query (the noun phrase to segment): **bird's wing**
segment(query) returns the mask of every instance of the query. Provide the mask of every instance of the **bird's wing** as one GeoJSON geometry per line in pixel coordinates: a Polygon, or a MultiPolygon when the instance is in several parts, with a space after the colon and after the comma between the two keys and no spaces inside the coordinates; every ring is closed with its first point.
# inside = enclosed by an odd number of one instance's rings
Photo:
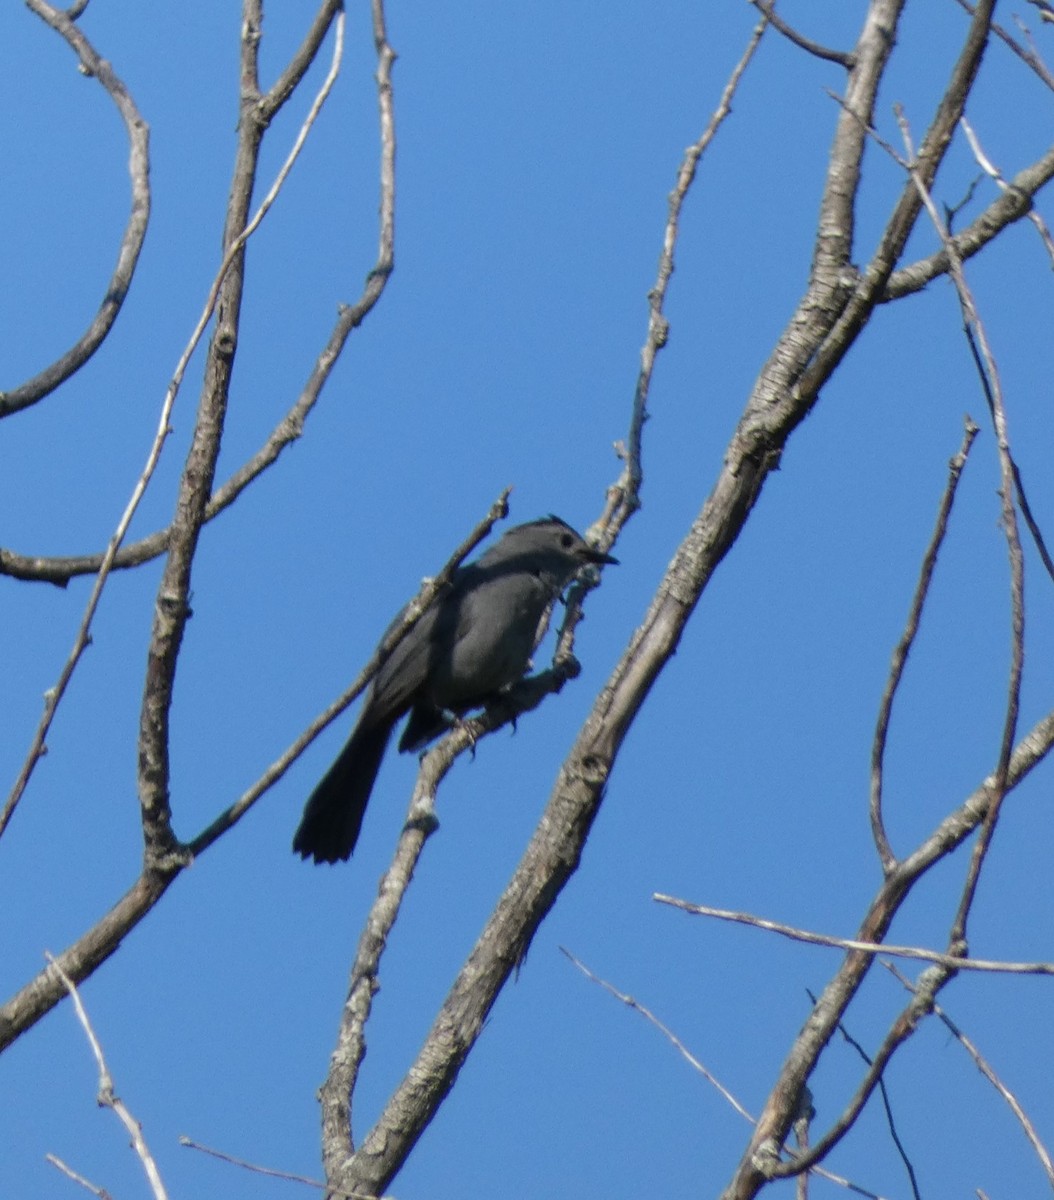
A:
{"type": "MultiPolygon", "coordinates": [[[[408,710],[427,678],[434,653],[434,638],[437,616],[437,607],[433,605],[395,648],[378,671],[368,703],[371,719],[392,722],[408,710]]],[[[404,609],[388,629],[396,627],[403,617],[404,609]]]]}

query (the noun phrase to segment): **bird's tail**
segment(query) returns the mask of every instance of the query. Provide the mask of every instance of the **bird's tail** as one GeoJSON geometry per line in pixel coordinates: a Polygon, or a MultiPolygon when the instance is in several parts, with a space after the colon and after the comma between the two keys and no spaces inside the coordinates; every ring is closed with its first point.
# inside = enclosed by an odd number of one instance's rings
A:
{"type": "Polygon", "coordinates": [[[363,726],[361,720],[338,757],[308,799],[301,822],[294,836],[293,850],[305,858],[313,857],[316,863],[347,860],[355,848],[367,805],[392,729],[392,722],[363,726]]]}

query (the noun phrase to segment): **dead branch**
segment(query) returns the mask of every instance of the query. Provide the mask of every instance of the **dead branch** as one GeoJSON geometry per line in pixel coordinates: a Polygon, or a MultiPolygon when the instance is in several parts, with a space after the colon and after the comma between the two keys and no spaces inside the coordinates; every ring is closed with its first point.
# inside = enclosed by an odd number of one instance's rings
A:
{"type": "Polygon", "coordinates": [[[108,61],[101,57],[74,22],[80,11],[76,6],[66,13],[43,0],[26,0],[28,7],[64,38],[77,55],[84,74],[97,80],[113,101],[126,128],[130,147],[129,166],[131,197],[129,217],[121,239],[115,268],[105,290],[99,310],[86,330],[72,347],[37,375],[14,389],[0,393],[0,419],[30,406],[51,393],[90,359],[108,335],[123,304],[136,269],[148,226],[151,202],[149,175],[149,128],[139,111],[133,98],[108,61]]]}

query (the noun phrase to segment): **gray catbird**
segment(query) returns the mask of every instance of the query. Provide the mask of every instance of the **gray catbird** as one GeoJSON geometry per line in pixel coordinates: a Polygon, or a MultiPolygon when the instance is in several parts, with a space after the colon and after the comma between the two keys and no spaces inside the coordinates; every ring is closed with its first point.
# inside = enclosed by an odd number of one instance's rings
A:
{"type": "Polygon", "coordinates": [[[355,847],[367,803],[394,725],[409,711],[410,718],[399,742],[400,751],[418,750],[450,726],[449,713],[460,715],[480,706],[523,675],[533,651],[544,632],[544,619],[553,602],[584,564],[617,563],[616,559],[589,546],[577,532],[560,519],[552,516],[513,528],[475,562],[458,568],[448,589],[439,596],[379,668],[350,739],[310,797],[293,841],[293,850],[320,863],[347,859],[355,847]]]}

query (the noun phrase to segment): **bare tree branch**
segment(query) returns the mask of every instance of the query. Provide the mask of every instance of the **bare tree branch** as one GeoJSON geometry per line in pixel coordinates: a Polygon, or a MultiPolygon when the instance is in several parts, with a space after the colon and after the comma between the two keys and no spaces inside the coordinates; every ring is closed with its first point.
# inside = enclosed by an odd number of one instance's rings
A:
{"type": "Polygon", "coordinates": [[[894,652],[889,676],[881,702],[871,754],[870,818],[873,836],[884,872],[888,874],[896,866],[896,859],[885,830],[882,814],[883,767],[889,723],[894,699],[920,624],[923,607],[929,592],[938,554],[945,536],[960,477],[979,427],[967,416],[963,443],[949,464],[949,476],[942,498],[934,531],[925,555],[905,630],[894,652]]]}
{"type": "Polygon", "coordinates": [[[904,946],[881,942],[841,938],[807,930],[747,913],[701,905],[661,893],[654,893],[653,899],[694,915],[700,915],[749,926],[778,934],[796,941],[833,948],[926,961],[957,970],[963,970],[1011,974],[1054,975],[1054,962],[1018,962],[975,959],[919,947],[904,946]]]}
{"type": "MultiPolygon", "coordinates": [[[[1006,228],[1030,213],[1034,196],[1054,175],[1054,146],[1037,161],[1016,174],[1002,193],[965,229],[951,238],[950,243],[961,260],[966,261],[983,249],[1006,228]]],[[[949,272],[949,257],[947,248],[943,247],[935,254],[900,268],[891,275],[882,295],[883,303],[917,292],[933,280],[949,272]]]]}
{"type": "Polygon", "coordinates": [[[909,167],[912,179],[949,256],[949,270],[961,307],[966,335],[979,345],[984,366],[979,372],[996,433],[1002,483],[1000,490],[1003,530],[1007,540],[1010,574],[1012,644],[1006,712],[1001,745],[993,781],[993,790],[979,837],[973,848],[970,867],[950,939],[954,949],[965,949],[967,942],[967,921],[983,865],[992,841],[1001,805],[1006,794],[1008,773],[1019,713],[1024,651],[1024,563],[1014,504],[1015,476],[1000,376],[987,335],[947,229],[934,204],[926,182],[919,173],[912,151],[910,136],[903,113],[898,110],[898,119],[911,162],[909,167]]]}
{"type": "MultiPolygon", "coordinates": [[[[993,22],[992,30],[1010,49],[1019,58],[1030,67],[1048,88],[1054,91],[1054,77],[1040,57],[1034,50],[1021,46],[1005,28],[997,23],[993,22]]],[[[973,16],[975,6],[967,0],[957,0],[958,5],[973,16]]]]}
{"type": "Polygon", "coordinates": [[[802,34],[787,23],[776,11],[775,0],[750,0],[751,4],[760,11],[778,32],[801,49],[820,59],[833,62],[844,67],[848,70],[854,66],[854,58],[852,54],[828,48],[802,34]]]}
{"type": "Polygon", "coordinates": [[[96,316],[75,344],[58,359],[31,379],[9,391],[0,392],[0,419],[34,404],[52,392],[89,360],[110,332],[130,287],[145,237],[149,219],[151,200],[149,177],[149,127],[139,112],[134,100],[107,60],[101,57],[73,21],[84,10],[75,6],[66,13],[43,0],[26,0],[27,6],[65,39],[77,55],[84,73],[97,79],[115,104],[127,131],[130,147],[129,170],[131,182],[131,203],[129,216],[121,241],[116,265],[96,316]]]}
{"type": "Polygon", "coordinates": [[[731,111],[731,103],[741,80],[759,45],[767,24],[766,16],[755,26],[744,52],[727,81],[718,105],[700,138],[686,149],[674,187],[668,198],[668,212],[656,281],[648,294],[649,316],[646,340],[641,350],[641,367],[637,379],[627,440],[616,444],[616,452],[625,465],[619,479],[608,489],[605,510],[590,532],[599,534],[600,529],[612,540],[640,505],[640,492],[643,481],[642,454],[642,435],[647,416],[647,403],[657,357],[668,341],[669,324],[664,312],[666,297],[675,266],[675,255],[683,205],[695,179],[700,160],[731,111]]]}
{"type": "MultiPolygon", "coordinates": [[[[179,489],[164,570],[157,594],[140,723],[139,762],[139,791],[147,868],[156,869],[172,857],[186,859],[187,850],[179,845],[172,830],[169,791],[169,723],[176,664],[190,610],[188,603],[192,566],[211,491],[225,419],[239,329],[246,243],[274,202],[339,71],[343,42],[343,12],[338,16],[333,63],[289,155],[272,188],[251,220],[248,214],[256,176],[258,157],[268,117],[258,104],[258,44],[261,15],[258,0],[245,0],[243,11],[242,66],[242,102],[235,170],[224,233],[225,258],[205,312],[215,307],[216,324],[206,357],[205,381],[191,443],[179,489]]],[[[177,390],[189,355],[184,356],[174,378],[172,387],[177,390]]],[[[192,343],[203,333],[207,318],[204,313],[192,343]]]]}
{"type": "MultiPolygon", "coordinates": [[[[939,1005],[934,1004],[933,1012],[970,1055],[978,1069],[1004,1099],[1018,1121],[1038,1157],[1050,1184],[1054,1187],[1054,1162],[1038,1134],[1033,1123],[1016,1097],[1002,1081],[974,1044],[951,1019],[939,1005]]],[[[890,963],[882,963],[905,988],[914,993],[917,987],[890,963]]]]}
{"type": "Polygon", "coordinates": [[[45,1159],[70,1179],[95,1195],[101,1200],[113,1200],[112,1196],[106,1189],[93,1184],[71,1168],[62,1160],[52,1153],[45,1154],[45,1159]]]}
{"type": "MultiPolygon", "coordinates": [[[[786,1137],[782,1129],[788,1107],[792,1109],[808,1075],[871,966],[876,951],[850,949],[840,969],[826,986],[811,1016],[792,1047],[751,1141],[756,1158],[749,1161],[750,1175],[742,1180],[753,1195],[778,1164],[778,1151],[786,1137]],[[766,1130],[764,1138],[758,1138],[759,1130],[766,1130]],[[766,1132],[774,1127],[782,1132],[766,1132]]],[[[960,807],[945,818],[934,832],[886,877],[867,910],[856,941],[885,950],[880,944],[897,912],[918,879],[962,843],[986,818],[994,781],[990,776],[960,807]]],[[[1010,758],[1006,789],[1014,788],[1054,747],[1054,714],[1050,714],[1021,740],[1010,758]]],[[[922,1011],[915,1009],[903,1015],[891,1034],[902,1039],[911,1033],[922,1011]]],[[[950,968],[939,964],[929,970],[947,972],[950,968]]],[[[739,1169],[745,1174],[745,1162],[739,1169]]]]}
{"type": "MultiPolygon", "coordinates": [[[[610,983],[594,973],[564,947],[560,947],[561,951],[586,978],[597,984],[620,1002],[637,1012],[662,1033],[687,1062],[712,1085],[733,1109],[749,1123],[753,1124],[755,1119],[688,1049],[676,1034],[671,1030],[648,1009],[631,996],[618,990],[610,983]]],[[[872,1200],[883,1200],[880,1196],[867,1190],[852,1182],[819,1166],[814,1166],[800,1177],[805,1178],[810,1172],[872,1200]]]]}
{"type": "MultiPolygon", "coordinates": [[[[271,120],[293,93],[314,61],[335,18],[344,11],[342,0],[323,0],[311,26],[306,35],[302,44],[270,90],[260,101],[261,111],[267,121],[271,120]]],[[[254,34],[259,39],[259,28],[254,34]]]]}
{"type": "MultiPolygon", "coordinates": [[[[307,417],[317,401],[352,331],[363,323],[380,298],[394,269],[395,174],[396,145],[391,71],[397,57],[385,37],[383,19],[374,15],[373,28],[378,60],[376,78],[378,94],[381,160],[380,167],[379,242],[377,259],[367,275],[361,295],[353,304],[340,306],[335,324],[298,399],[272,432],[264,446],[213,493],[205,507],[205,522],[221,513],[301,435],[307,417]]],[[[63,586],[73,577],[97,572],[104,558],[100,555],[61,557],[28,556],[0,548],[0,573],[21,579],[50,582],[63,586]]],[[[114,558],[113,569],[126,569],[154,559],[167,551],[173,531],[168,527],[120,549],[114,558]]]]}
{"type": "MultiPolygon", "coordinates": [[[[287,158],[272,187],[252,219],[237,237],[225,256],[211,288],[202,314],[178,362],[162,404],[159,424],[144,467],[105,553],[70,654],[55,685],[46,693],[44,710],[22,768],[0,815],[0,837],[9,824],[36,765],[46,752],[46,738],[73,674],[90,641],[90,630],[118,550],[154,474],[170,429],[171,414],[187,367],[215,309],[227,271],[275,201],[336,78],[342,56],[344,18],[340,17],[332,66],[287,158]]],[[[157,834],[166,844],[173,840],[170,829],[157,834]]]]}
{"type": "Polygon", "coordinates": [[[156,1200],[167,1200],[167,1193],[154,1159],[142,1134],[142,1127],[116,1093],[113,1079],[108,1067],[101,1047],[73,981],[65,974],[56,960],[49,954],[47,958],[51,968],[59,977],[70,995],[78,1019],[85,1033],[98,1067],[99,1077],[97,1100],[100,1106],[110,1108],[122,1123],[131,1140],[132,1147],[140,1161],[156,1200]]]}

